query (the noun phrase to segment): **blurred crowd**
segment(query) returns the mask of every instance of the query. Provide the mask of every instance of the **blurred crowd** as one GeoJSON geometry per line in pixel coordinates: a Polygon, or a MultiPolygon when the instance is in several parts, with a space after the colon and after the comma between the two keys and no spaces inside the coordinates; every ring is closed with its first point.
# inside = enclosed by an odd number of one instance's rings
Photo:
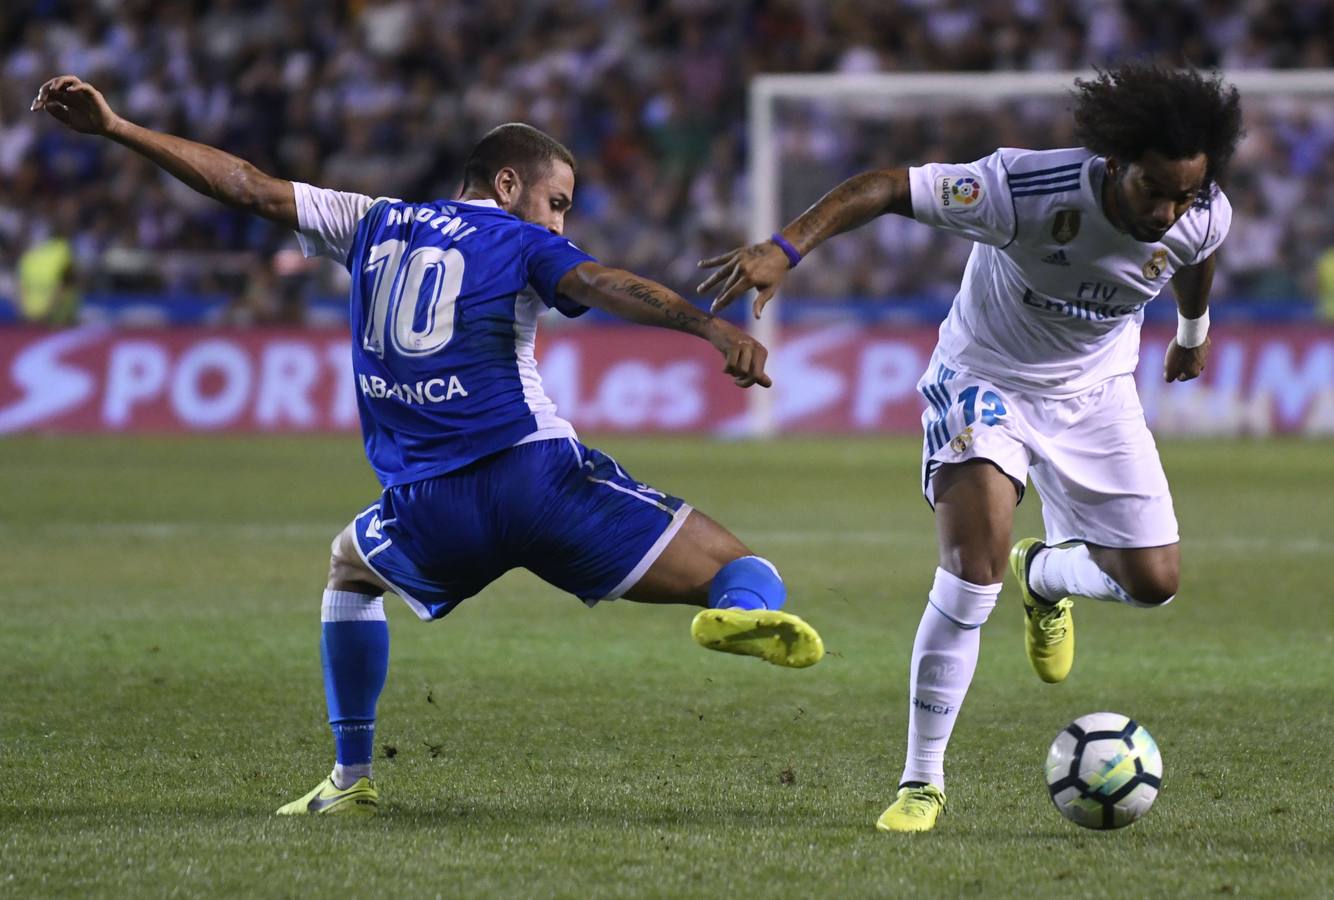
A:
{"type": "MultiPolygon", "coordinates": [[[[376,195],[427,198],[454,196],[467,150],[490,126],[526,120],[568,143],[580,162],[570,234],[593,254],[685,290],[698,279],[695,260],[744,241],[749,200],[745,168],[746,86],[753,75],[768,72],[840,72],[1071,70],[1142,56],[1225,70],[1334,67],[1334,3],[1312,0],[877,0],[488,0],[484,3],[296,0],[16,0],[0,9],[0,295],[30,304],[35,318],[72,318],[80,290],[230,295],[234,321],[301,321],[307,296],[338,293],[346,274],[298,259],[289,234],[200,197],[118,147],[69,132],[27,108],[38,85],[53,74],[74,72],[101,88],[116,111],[135,121],[224,148],[281,177],[376,195]]],[[[1237,213],[1221,287],[1236,294],[1278,301],[1334,295],[1334,104],[1267,103],[1247,105],[1249,135],[1227,187],[1237,213]]],[[[794,214],[843,177],[868,166],[976,158],[1001,145],[1041,147],[1071,144],[1065,105],[1051,99],[956,116],[940,110],[896,117],[848,114],[829,105],[794,104],[779,115],[784,215],[794,214]]],[[[818,298],[952,295],[968,246],[890,217],[819,252],[827,264],[802,266],[789,294],[818,298]]]]}

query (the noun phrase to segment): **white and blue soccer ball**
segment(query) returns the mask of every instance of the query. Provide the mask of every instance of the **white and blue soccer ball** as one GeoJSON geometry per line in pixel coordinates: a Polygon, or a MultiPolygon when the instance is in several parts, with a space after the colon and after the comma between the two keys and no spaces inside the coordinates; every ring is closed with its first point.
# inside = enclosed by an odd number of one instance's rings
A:
{"type": "Polygon", "coordinates": [[[1045,765],[1046,777],[1051,799],[1063,816],[1081,826],[1093,829],[1114,829],[1129,825],[1147,813],[1157,796],[1162,779],[1162,761],[1156,742],[1144,727],[1128,717],[1114,713],[1100,712],[1081,716],[1059,733],[1051,745],[1045,765]]]}

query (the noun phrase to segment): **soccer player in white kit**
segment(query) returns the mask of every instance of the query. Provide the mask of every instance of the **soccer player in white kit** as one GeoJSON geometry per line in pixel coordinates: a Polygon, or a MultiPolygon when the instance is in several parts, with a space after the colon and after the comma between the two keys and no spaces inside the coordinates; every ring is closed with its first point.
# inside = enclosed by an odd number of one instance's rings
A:
{"type": "Polygon", "coordinates": [[[1230,228],[1231,208],[1217,184],[1242,134],[1238,93],[1216,77],[1133,63],[1075,83],[1074,116],[1079,148],[1038,151],[1004,148],[973,163],[873,170],[846,180],[769,240],[700,263],[717,269],[699,290],[719,289],[715,311],[755,287],[757,317],[791,267],[823,241],[888,212],[903,215],[975,241],[962,281],[919,389],[925,399],[922,488],[936,518],[940,559],[912,655],[907,760],[896,799],[876,824],[883,831],[927,831],[945,807],[943,754],[977,663],[980,628],[997,601],[1008,556],[1026,610],[1026,652],[1042,681],[1060,682],[1072,668],[1074,643],[1071,597],[1080,596],[1150,608],[1167,604],[1178,590],[1178,530],[1167,482],[1133,382],[1144,307],[1171,282],[1178,306],[1179,333],[1166,352],[1164,375],[1168,382],[1198,377],[1208,357],[1208,300],[1217,249],[1230,228]],[[1046,537],[1010,544],[1013,514],[1030,476],[1042,499],[1046,537]]]}

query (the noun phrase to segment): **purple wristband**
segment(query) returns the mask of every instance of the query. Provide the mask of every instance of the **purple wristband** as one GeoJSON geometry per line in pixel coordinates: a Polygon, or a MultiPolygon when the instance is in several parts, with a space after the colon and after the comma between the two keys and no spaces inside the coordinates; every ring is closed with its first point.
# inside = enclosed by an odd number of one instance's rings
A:
{"type": "Polygon", "coordinates": [[[775,232],[770,239],[773,243],[780,248],[788,259],[790,264],[790,268],[795,268],[802,259],[802,255],[797,250],[794,246],[783,237],[780,232],[775,232]]]}

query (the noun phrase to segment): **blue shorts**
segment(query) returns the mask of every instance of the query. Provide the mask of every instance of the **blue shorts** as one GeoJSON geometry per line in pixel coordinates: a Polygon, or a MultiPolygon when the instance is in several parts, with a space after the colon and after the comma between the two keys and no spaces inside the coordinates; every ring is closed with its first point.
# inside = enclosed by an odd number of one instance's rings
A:
{"type": "Polygon", "coordinates": [[[682,501],[634,480],[609,456],[569,438],[537,441],[512,447],[447,474],[389,488],[354,520],[358,550],[364,561],[425,620],[438,619],[512,568],[522,567],[590,604],[624,595],[640,579],[676,534],[691,508],[682,501]]]}

